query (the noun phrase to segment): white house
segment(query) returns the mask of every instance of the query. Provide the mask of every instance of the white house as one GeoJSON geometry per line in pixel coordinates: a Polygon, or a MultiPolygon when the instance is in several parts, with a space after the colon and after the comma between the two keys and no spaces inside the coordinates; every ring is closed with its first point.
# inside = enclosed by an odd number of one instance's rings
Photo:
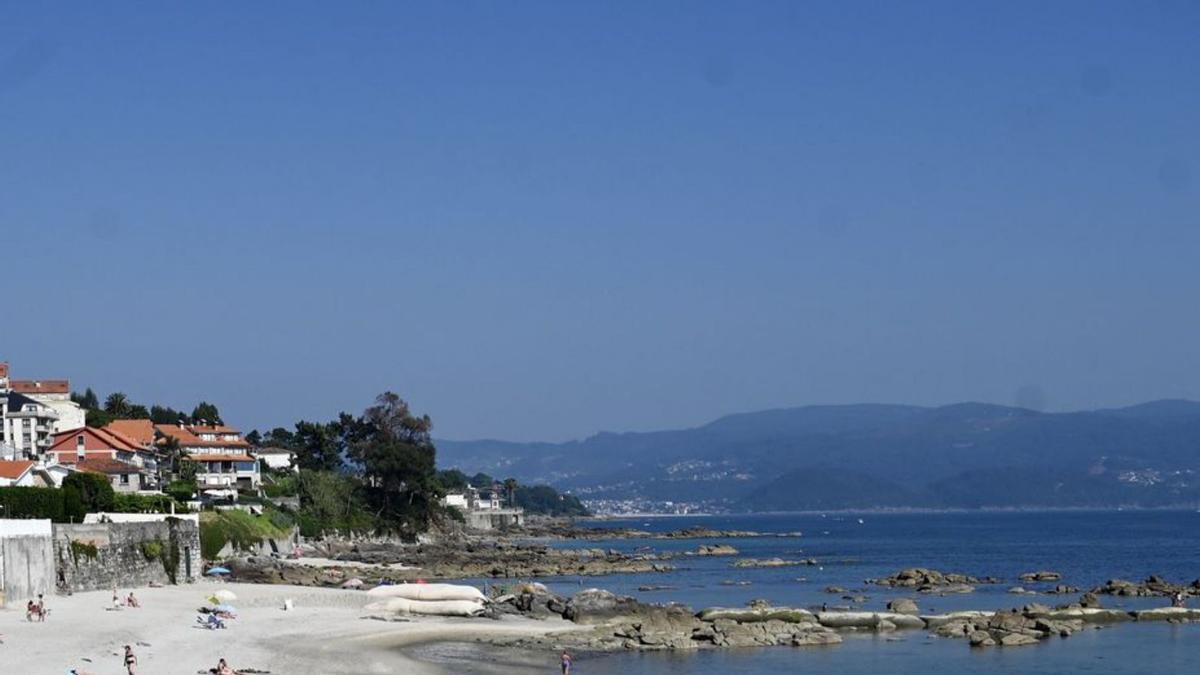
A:
{"type": "Polygon", "coordinates": [[[285,448],[273,447],[260,447],[253,450],[251,454],[272,469],[283,471],[288,470],[292,468],[295,455],[293,451],[285,448]]]}

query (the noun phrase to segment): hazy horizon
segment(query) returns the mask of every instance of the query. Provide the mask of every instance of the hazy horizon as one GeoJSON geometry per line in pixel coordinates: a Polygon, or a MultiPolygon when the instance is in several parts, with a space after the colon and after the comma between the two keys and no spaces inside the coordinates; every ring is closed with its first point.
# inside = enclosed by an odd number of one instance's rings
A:
{"type": "Polygon", "coordinates": [[[183,408],[208,399],[245,430],[362,411],[379,391],[395,390],[435,421],[435,436],[448,439],[567,440],[598,432],[683,428],[742,411],[867,400],[924,405],[977,401],[1057,411],[1117,407],[1166,398],[1200,399],[1197,167],[1200,156],[1200,4],[1094,2],[908,5],[780,2],[580,5],[528,3],[325,7],[98,5],[9,7],[0,33],[0,253],[8,280],[0,352],[18,378],[70,378],[75,386],[183,408]]]}

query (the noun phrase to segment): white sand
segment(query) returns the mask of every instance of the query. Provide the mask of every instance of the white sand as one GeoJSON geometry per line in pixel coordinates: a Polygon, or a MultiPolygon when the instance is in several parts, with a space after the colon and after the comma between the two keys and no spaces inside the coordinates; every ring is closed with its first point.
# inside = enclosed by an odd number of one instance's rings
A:
{"type": "MultiPolygon", "coordinates": [[[[503,621],[420,617],[408,622],[385,622],[360,618],[360,609],[370,599],[361,591],[207,582],[174,587],[134,589],[143,607],[106,611],[111,602],[111,591],[46,597],[50,615],[43,624],[25,621],[24,599],[15,599],[0,615],[0,660],[6,672],[59,675],[71,668],[97,675],[122,674],[123,645],[132,644],[140,662],[139,675],[192,675],[215,666],[222,656],[235,668],[253,668],[281,675],[356,675],[370,673],[438,673],[437,667],[413,661],[399,652],[399,646],[443,640],[470,640],[483,635],[544,634],[573,628],[565,621],[539,621],[507,616],[503,621]],[[229,629],[212,631],[197,627],[195,616],[205,597],[221,587],[237,593],[238,619],[228,622],[229,629]],[[294,598],[294,611],[281,610],[285,598],[294,598]]],[[[130,589],[118,589],[123,598],[130,589]]]]}

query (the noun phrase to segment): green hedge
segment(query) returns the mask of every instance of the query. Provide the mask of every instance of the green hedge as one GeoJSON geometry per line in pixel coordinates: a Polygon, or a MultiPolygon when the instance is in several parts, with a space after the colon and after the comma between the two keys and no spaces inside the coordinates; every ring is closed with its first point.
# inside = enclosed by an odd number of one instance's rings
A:
{"type": "MultiPolygon", "coordinates": [[[[68,515],[65,509],[64,494],[61,490],[35,487],[0,487],[0,504],[3,508],[2,517],[20,519],[49,519],[55,522],[68,522],[68,515]]],[[[76,518],[77,523],[82,520],[82,515],[76,518]]]]}

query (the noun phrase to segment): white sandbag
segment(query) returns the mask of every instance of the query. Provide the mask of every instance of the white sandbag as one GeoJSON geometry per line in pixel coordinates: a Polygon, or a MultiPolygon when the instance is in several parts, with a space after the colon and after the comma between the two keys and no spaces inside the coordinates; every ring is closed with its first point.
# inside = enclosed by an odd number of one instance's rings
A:
{"type": "Polygon", "coordinates": [[[484,610],[482,603],[474,600],[413,600],[405,598],[391,598],[383,601],[371,603],[364,607],[364,611],[369,614],[416,615],[469,617],[481,614],[484,610]]]}
{"type": "Polygon", "coordinates": [[[438,584],[408,584],[386,585],[377,587],[368,591],[368,596],[380,598],[402,598],[411,600],[432,601],[469,600],[483,602],[487,599],[480,590],[472,586],[436,583],[438,584]]]}

